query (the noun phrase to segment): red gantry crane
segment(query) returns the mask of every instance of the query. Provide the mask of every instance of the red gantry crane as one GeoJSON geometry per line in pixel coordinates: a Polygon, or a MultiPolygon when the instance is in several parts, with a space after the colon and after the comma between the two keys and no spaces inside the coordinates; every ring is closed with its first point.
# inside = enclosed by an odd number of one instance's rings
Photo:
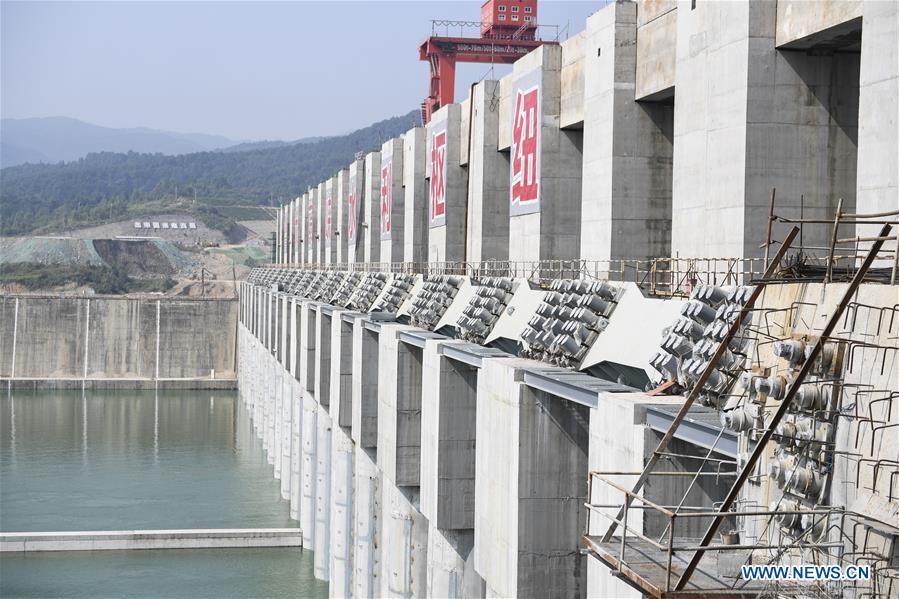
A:
{"type": "Polygon", "coordinates": [[[430,83],[429,94],[421,106],[423,123],[429,122],[432,114],[442,106],[452,103],[454,99],[455,67],[457,62],[510,64],[540,45],[559,43],[555,41],[543,41],[537,38],[537,0],[488,0],[481,6],[481,18],[480,22],[432,20],[432,34],[419,48],[420,60],[428,61],[430,66],[430,83]],[[463,37],[464,28],[479,27],[480,37],[463,37]],[[460,37],[449,36],[450,29],[460,30],[460,37]],[[448,35],[440,36],[436,34],[443,28],[448,35]]]}

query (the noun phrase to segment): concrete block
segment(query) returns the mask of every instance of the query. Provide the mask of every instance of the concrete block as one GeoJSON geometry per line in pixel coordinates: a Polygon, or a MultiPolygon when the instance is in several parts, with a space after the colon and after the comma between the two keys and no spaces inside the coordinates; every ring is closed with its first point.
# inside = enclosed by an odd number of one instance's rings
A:
{"type": "Polygon", "coordinates": [[[476,570],[485,580],[489,595],[512,596],[577,596],[585,593],[586,577],[578,540],[586,520],[584,481],[587,475],[588,427],[586,408],[526,387],[520,382],[522,369],[534,363],[525,360],[500,358],[484,360],[478,378],[477,438],[474,561],[476,570]]]}
{"type": "Polygon", "coordinates": [[[380,262],[398,262],[402,259],[404,250],[405,218],[405,199],[402,187],[403,183],[403,139],[395,138],[384,143],[381,150],[380,169],[380,237],[381,243],[380,262]]]}
{"type": "Polygon", "coordinates": [[[510,236],[509,259],[513,261],[531,261],[555,259],[576,259],[579,253],[581,194],[582,135],[580,131],[564,131],[560,129],[560,84],[562,51],[560,46],[541,46],[517,61],[513,67],[509,116],[511,137],[510,176],[510,236]]]}
{"type": "Polygon", "coordinates": [[[427,127],[428,160],[427,164],[428,192],[428,262],[456,262],[464,260],[467,193],[467,170],[461,166],[461,107],[457,103],[442,107],[434,113],[427,127]]]}
{"type": "Polygon", "coordinates": [[[425,127],[416,127],[406,132],[403,137],[403,173],[402,177],[404,198],[404,239],[403,262],[423,263],[427,258],[428,218],[427,205],[427,183],[425,176],[427,159],[426,142],[427,136],[425,127]]]}
{"type": "Polygon", "coordinates": [[[428,340],[423,352],[423,380],[432,381],[423,397],[421,409],[421,510],[434,528],[446,530],[471,530],[474,526],[475,494],[475,446],[478,369],[442,356],[442,346],[460,343],[428,340]]]}
{"type": "Polygon", "coordinates": [[[378,436],[379,350],[379,334],[364,327],[365,319],[359,318],[354,321],[353,329],[352,382],[352,439],[360,448],[373,449],[377,447],[378,436]]]}
{"type": "Polygon", "coordinates": [[[488,80],[477,83],[473,89],[471,114],[470,157],[468,164],[468,215],[466,243],[466,260],[474,262],[489,260],[507,261],[509,249],[509,220],[508,181],[509,157],[507,153],[498,151],[498,138],[499,110],[494,109],[500,94],[500,82],[488,80]]]}
{"type": "Polygon", "coordinates": [[[302,446],[303,420],[303,391],[299,382],[295,380],[292,382],[291,421],[291,455],[290,500],[290,519],[299,520],[301,505],[301,494],[303,475],[303,450],[302,446]]]}
{"type": "Polygon", "coordinates": [[[333,310],[331,321],[331,340],[330,397],[329,413],[336,425],[350,431],[353,419],[352,409],[353,347],[353,324],[343,320],[344,310],[333,310]]]}
{"type": "Polygon", "coordinates": [[[561,43],[562,51],[562,62],[560,78],[560,127],[578,129],[583,128],[584,114],[584,69],[587,59],[584,42],[586,32],[580,32],[573,35],[561,43]]]}
{"type": "Polygon", "coordinates": [[[636,5],[626,3],[613,3],[607,5],[589,18],[585,39],[585,53],[594,64],[585,74],[583,189],[580,254],[582,259],[605,261],[620,259],[646,259],[670,255],[673,109],[668,104],[634,103],[635,76],[634,65],[637,58],[636,34],[635,29],[636,5]]]}
{"type": "Polygon", "coordinates": [[[381,555],[381,576],[380,597],[406,597],[427,596],[427,572],[428,522],[416,507],[417,493],[413,490],[405,492],[394,485],[385,482],[382,487],[381,555]]]}
{"type": "MultiPolygon", "coordinates": [[[[899,112],[899,8],[896,3],[865,0],[863,7],[863,32],[859,82],[858,141],[857,210],[861,213],[879,213],[899,209],[899,120],[896,116],[899,112]]],[[[858,227],[857,234],[867,236],[877,235],[880,225],[858,227]]]]}
{"type": "Polygon", "coordinates": [[[362,226],[364,219],[364,209],[363,195],[365,179],[365,161],[363,157],[352,162],[349,167],[347,181],[345,231],[346,261],[349,265],[364,261],[363,241],[364,237],[364,230],[362,226]]]}
{"type": "Polygon", "coordinates": [[[381,179],[381,152],[371,152],[365,155],[364,171],[363,208],[363,217],[360,223],[363,236],[363,257],[362,261],[368,263],[380,261],[381,235],[380,199],[381,179]]]}
{"type": "Polygon", "coordinates": [[[332,429],[331,487],[330,526],[330,575],[329,596],[334,597],[352,597],[353,553],[354,542],[353,535],[353,511],[355,447],[347,433],[338,426],[332,429]]]}
{"type": "Polygon", "coordinates": [[[302,439],[302,484],[300,500],[300,526],[304,534],[304,548],[314,548],[315,532],[317,520],[316,512],[317,508],[316,502],[318,425],[317,421],[319,407],[313,396],[304,390],[303,394],[302,439]]]}
{"type": "Polygon", "coordinates": [[[314,574],[315,578],[328,581],[330,577],[331,518],[330,514],[331,504],[331,445],[332,425],[330,417],[325,410],[319,407],[316,420],[317,430],[316,463],[315,474],[316,478],[315,491],[315,517],[313,549],[314,553],[314,574]]]}
{"type": "Polygon", "coordinates": [[[445,531],[437,529],[431,524],[428,533],[427,597],[464,598],[486,597],[486,586],[483,580],[474,569],[472,552],[473,544],[473,531],[445,531]]]}
{"type": "Polygon", "coordinates": [[[381,484],[379,471],[369,451],[357,445],[355,451],[353,511],[353,536],[355,545],[353,559],[353,597],[373,599],[381,596],[380,586],[381,576],[380,556],[381,552],[380,523],[383,517],[381,506],[380,491],[381,484]]]}
{"type": "MultiPolygon", "coordinates": [[[[645,22],[640,21],[641,8],[646,2],[638,4],[638,26],[636,32],[636,84],[634,100],[655,100],[673,97],[674,91],[676,63],[677,10],[676,1],[666,3],[666,10],[645,22]]],[[[611,51],[613,49],[605,45],[604,51],[611,51]]]]}
{"type": "Polygon", "coordinates": [[[316,398],[322,406],[328,407],[330,403],[331,363],[332,325],[332,313],[317,309],[316,332],[318,342],[315,349],[315,385],[314,390],[316,398]]]}
{"type": "Polygon", "coordinates": [[[420,479],[422,376],[422,349],[398,341],[399,333],[412,327],[384,323],[381,327],[379,343],[378,408],[378,443],[377,462],[386,479],[399,486],[418,487],[420,479]]]}

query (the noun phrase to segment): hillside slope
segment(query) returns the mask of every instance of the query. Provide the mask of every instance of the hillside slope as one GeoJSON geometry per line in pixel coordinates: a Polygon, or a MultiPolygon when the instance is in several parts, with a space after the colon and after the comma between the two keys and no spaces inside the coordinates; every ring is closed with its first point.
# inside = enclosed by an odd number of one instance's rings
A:
{"type": "Polygon", "coordinates": [[[382,142],[403,133],[420,122],[419,112],[415,110],[405,115],[384,120],[346,135],[326,138],[313,143],[304,143],[238,152],[202,152],[175,156],[133,153],[96,153],[76,161],[62,164],[21,165],[0,170],[0,235],[22,234],[35,231],[50,231],[70,227],[73,223],[92,224],[127,217],[142,202],[158,201],[162,198],[195,197],[206,207],[231,204],[268,204],[272,198],[290,199],[352,162],[355,152],[379,149],[382,142]]]}

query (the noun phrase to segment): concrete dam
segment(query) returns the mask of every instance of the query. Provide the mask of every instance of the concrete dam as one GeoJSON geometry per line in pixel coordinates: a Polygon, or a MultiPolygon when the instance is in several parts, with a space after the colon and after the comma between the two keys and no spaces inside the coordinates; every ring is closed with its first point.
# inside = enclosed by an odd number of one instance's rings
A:
{"type": "Polygon", "coordinates": [[[899,10],[894,2],[605,2],[587,21],[585,31],[522,56],[503,79],[479,81],[461,102],[438,107],[427,122],[367,153],[281,207],[274,265],[255,270],[241,289],[238,376],[241,396],[314,558],[316,577],[329,582],[331,596],[478,597],[899,596],[899,452],[897,283],[899,10]],[[771,564],[787,566],[785,573],[754,570],[771,564]],[[811,565],[834,567],[818,577],[811,565]]]}
{"type": "MultiPolygon", "coordinates": [[[[252,269],[236,301],[3,298],[0,367],[9,385],[68,384],[237,385],[244,435],[259,446],[271,470],[252,493],[276,496],[300,530],[293,537],[332,597],[853,597],[899,598],[899,120],[899,3],[870,0],[720,2],[644,0],[601,2],[580,33],[522,55],[502,79],[478,81],[460,102],[437,107],[428,122],[365,153],[280,208],[272,263],[252,269]]],[[[239,419],[226,415],[226,437],[239,419]]]]}

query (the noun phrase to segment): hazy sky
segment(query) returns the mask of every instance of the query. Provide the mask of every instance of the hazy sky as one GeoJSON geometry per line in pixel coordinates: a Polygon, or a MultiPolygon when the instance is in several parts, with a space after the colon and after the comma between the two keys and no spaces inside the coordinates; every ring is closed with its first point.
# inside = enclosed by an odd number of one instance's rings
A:
{"type": "MultiPolygon", "coordinates": [[[[67,116],[110,127],[147,127],[177,131],[218,134],[237,139],[285,139],[342,133],[418,107],[428,88],[428,66],[418,60],[417,46],[430,33],[430,19],[478,20],[480,2],[381,2],[4,2],[0,3],[0,111],[5,118],[67,116]]],[[[541,0],[539,23],[569,25],[569,33],[583,31],[586,17],[604,3],[597,0],[576,2],[541,0]]],[[[460,65],[457,72],[457,99],[490,69],[490,65],[460,65]]],[[[506,74],[509,67],[499,66],[496,75],[506,74]]]]}

